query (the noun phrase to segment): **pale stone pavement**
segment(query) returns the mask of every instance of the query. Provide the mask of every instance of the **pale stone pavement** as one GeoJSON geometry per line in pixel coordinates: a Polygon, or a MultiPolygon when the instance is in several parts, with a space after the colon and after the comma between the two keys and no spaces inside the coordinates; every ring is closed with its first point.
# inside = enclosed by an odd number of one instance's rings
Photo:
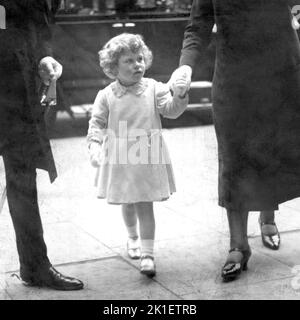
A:
{"type": "MultiPolygon", "coordinates": [[[[84,136],[62,137],[51,140],[59,174],[59,178],[51,185],[45,172],[38,170],[38,184],[40,208],[50,260],[62,273],[75,276],[83,280],[85,284],[84,290],[73,292],[61,292],[47,289],[25,287],[13,274],[18,271],[18,260],[13,230],[6,202],[0,217],[0,300],[15,300],[59,299],[102,300],[120,299],[131,300],[147,299],[160,300],[245,299],[300,299],[300,199],[293,200],[282,205],[276,219],[282,238],[282,244],[279,251],[272,251],[262,246],[258,223],[258,213],[251,213],[249,220],[249,237],[253,253],[249,262],[249,270],[242,273],[239,280],[225,284],[221,282],[220,271],[226,257],[229,244],[226,212],[217,205],[217,154],[214,130],[213,125],[165,129],[164,134],[171,156],[174,168],[178,192],[167,201],[155,204],[156,224],[156,250],[157,275],[153,280],[139,274],[139,262],[128,259],[125,249],[126,239],[126,231],[122,221],[120,206],[109,205],[103,200],[96,199],[93,184],[95,171],[89,164],[84,136]]],[[[3,185],[3,166],[1,161],[0,170],[2,191],[3,185]]],[[[73,126],[74,131],[84,133],[84,129],[73,126]]]]}

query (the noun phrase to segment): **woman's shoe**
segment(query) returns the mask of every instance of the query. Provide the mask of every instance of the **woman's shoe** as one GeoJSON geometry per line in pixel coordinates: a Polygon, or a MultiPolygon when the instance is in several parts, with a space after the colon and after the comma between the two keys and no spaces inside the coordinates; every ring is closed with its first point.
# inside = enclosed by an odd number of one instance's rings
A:
{"type": "Polygon", "coordinates": [[[232,281],[236,279],[238,275],[240,275],[242,271],[248,270],[247,269],[247,264],[249,259],[251,255],[251,251],[250,248],[246,250],[242,250],[238,248],[232,248],[229,252],[229,253],[233,252],[237,252],[241,253],[241,257],[240,261],[237,261],[233,259],[228,259],[222,269],[222,270],[221,274],[224,282],[232,281]]]}
{"type": "Polygon", "coordinates": [[[154,261],[154,257],[149,255],[142,255],[141,259],[140,270],[141,273],[148,276],[148,277],[152,277],[155,276],[156,272],[156,269],[154,261]]]}
{"type": "Polygon", "coordinates": [[[280,235],[277,227],[275,223],[276,222],[271,223],[267,223],[261,222],[260,218],[259,220],[259,226],[260,224],[262,242],[264,246],[272,250],[278,250],[280,246],[280,235]],[[263,226],[267,226],[265,225],[270,225],[274,226],[276,230],[274,234],[264,234],[263,231],[263,226]]]}
{"type": "Polygon", "coordinates": [[[140,240],[136,239],[129,238],[127,242],[127,252],[128,256],[132,259],[139,259],[141,256],[140,246],[139,241],[140,240]]]}

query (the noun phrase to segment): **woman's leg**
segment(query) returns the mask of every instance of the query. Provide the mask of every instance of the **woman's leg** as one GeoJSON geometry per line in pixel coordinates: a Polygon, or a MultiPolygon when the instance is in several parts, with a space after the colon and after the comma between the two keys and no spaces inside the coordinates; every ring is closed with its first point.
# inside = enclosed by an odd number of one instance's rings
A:
{"type": "Polygon", "coordinates": [[[275,224],[275,215],[274,211],[269,211],[265,210],[260,212],[260,222],[262,231],[264,235],[273,235],[277,233],[277,229],[275,224]]]}
{"type": "Polygon", "coordinates": [[[230,235],[230,247],[231,249],[236,248],[238,248],[242,250],[246,250],[249,248],[247,232],[248,218],[248,211],[229,211],[228,209],[227,213],[230,235]]]}
{"type": "Polygon", "coordinates": [[[225,264],[222,270],[222,276],[225,281],[229,281],[233,280],[240,274],[242,270],[246,270],[248,260],[251,254],[250,248],[248,242],[247,230],[248,218],[248,211],[229,211],[228,209],[227,213],[230,235],[230,250],[225,264]]]}

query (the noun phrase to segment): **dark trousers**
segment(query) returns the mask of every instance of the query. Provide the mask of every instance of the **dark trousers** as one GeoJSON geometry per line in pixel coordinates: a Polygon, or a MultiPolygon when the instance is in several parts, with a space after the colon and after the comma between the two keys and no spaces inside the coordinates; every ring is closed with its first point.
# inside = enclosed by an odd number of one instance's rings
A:
{"type": "MultiPolygon", "coordinates": [[[[34,123],[32,119],[29,106],[25,103],[26,99],[26,90],[24,85],[24,81],[18,59],[12,52],[7,52],[7,54],[0,56],[0,124],[0,149],[3,159],[5,168],[8,204],[16,236],[16,241],[22,276],[22,271],[29,273],[34,273],[42,268],[50,265],[47,255],[47,249],[43,237],[43,230],[38,205],[36,179],[36,160],[37,154],[35,146],[38,144],[34,130],[34,123]]],[[[2,52],[6,45],[2,48],[2,52]]]]}
{"type": "Polygon", "coordinates": [[[38,205],[36,179],[36,168],[28,158],[28,153],[24,150],[25,146],[21,144],[17,144],[12,147],[7,147],[2,151],[5,168],[7,191],[7,198],[10,212],[13,223],[16,236],[17,250],[18,250],[21,272],[35,272],[51,265],[47,256],[47,249],[43,237],[43,230],[38,205]]]}

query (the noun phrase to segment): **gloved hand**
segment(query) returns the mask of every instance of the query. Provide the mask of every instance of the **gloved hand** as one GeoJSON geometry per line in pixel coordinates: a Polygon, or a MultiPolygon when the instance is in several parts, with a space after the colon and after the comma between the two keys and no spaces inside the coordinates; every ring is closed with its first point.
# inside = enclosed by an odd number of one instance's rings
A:
{"type": "Polygon", "coordinates": [[[49,85],[51,81],[56,81],[61,76],[62,72],[62,65],[53,58],[49,56],[42,58],[39,64],[39,74],[41,78],[46,85],[49,85]]]}

